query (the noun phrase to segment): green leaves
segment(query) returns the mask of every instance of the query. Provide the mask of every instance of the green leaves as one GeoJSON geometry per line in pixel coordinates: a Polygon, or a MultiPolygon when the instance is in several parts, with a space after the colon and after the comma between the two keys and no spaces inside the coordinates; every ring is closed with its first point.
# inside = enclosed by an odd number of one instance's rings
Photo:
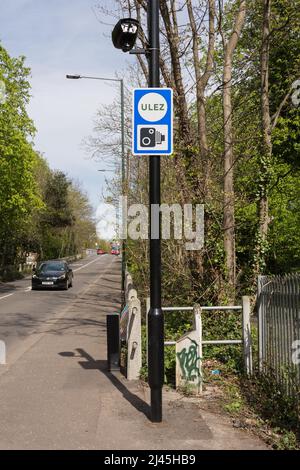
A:
{"type": "Polygon", "coordinates": [[[274,155],[281,158],[286,162],[291,164],[295,170],[300,170],[300,108],[289,110],[284,116],[280,117],[276,126],[273,132],[273,147],[274,155]]]}
{"type": "Polygon", "coordinates": [[[33,211],[39,207],[41,203],[34,178],[34,172],[37,161],[37,156],[28,140],[34,133],[34,126],[32,120],[27,116],[26,106],[29,100],[30,85],[27,79],[29,75],[29,69],[24,66],[24,58],[12,59],[0,44],[0,80],[4,82],[6,91],[5,101],[0,106],[0,214],[1,218],[0,233],[0,242],[1,264],[14,264],[19,248],[24,229],[33,211]]]}
{"type": "Polygon", "coordinates": [[[15,58],[10,57],[4,47],[0,45],[0,81],[5,84],[5,100],[1,100],[0,107],[0,260],[0,266],[15,265],[20,261],[24,261],[24,254],[28,251],[35,251],[40,253],[42,257],[56,257],[72,254],[82,249],[89,241],[89,237],[96,232],[90,208],[87,199],[80,189],[74,186],[63,173],[51,171],[46,163],[33,148],[32,140],[35,132],[33,121],[29,117],[26,110],[30,97],[30,69],[25,66],[25,57],[15,58]]]}

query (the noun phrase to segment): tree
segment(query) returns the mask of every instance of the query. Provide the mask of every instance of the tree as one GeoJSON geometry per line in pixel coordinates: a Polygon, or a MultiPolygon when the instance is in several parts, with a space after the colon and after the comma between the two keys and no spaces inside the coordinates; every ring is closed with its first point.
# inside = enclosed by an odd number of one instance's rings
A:
{"type": "Polygon", "coordinates": [[[199,28],[196,22],[193,6],[191,0],[187,0],[187,8],[192,32],[193,54],[193,61],[195,73],[196,100],[197,116],[197,138],[201,156],[200,158],[203,168],[203,186],[202,190],[205,201],[210,194],[210,190],[211,166],[209,146],[207,134],[206,109],[205,93],[209,80],[213,73],[215,45],[215,21],[216,13],[214,0],[209,0],[208,4],[209,16],[209,23],[208,42],[205,65],[202,73],[200,51],[199,28]]]}
{"type": "Polygon", "coordinates": [[[91,234],[95,235],[96,231],[91,209],[86,196],[79,187],[69,180],[65,174],[59,171],[52,171],[45,160],[33,147],[33,142],[35,131],[34,124],[27,114],[26,107],[30,98],[30,86],[29,81],[30,71],[25,65],[25,57],[11,58],[4,47],[0,45],[0,81],[5,83],[6,93],[5,100],[1,100],[0,107],[0,189],[0,272],[11,270],[13,275],[14,268],[19,262],[23,262],[27,251],[34,251],[40,254],[41,259],[64,256],[79,252],[88,245],[91,234]]]}
{"type": "MultiPolygon", "coordinates": [[[[273,0],[271,6],[269,46],[269,89],[263,89],[262,57],[263,31],[263,3],[254,0],[227,2],[164,0],[161,4],[161,51],[160,62],[162,86],[171,86],[174,90],[175,118],[175,151],[172,157],[162,159],[162,200],[167,203],[205,203],[205,248],[194,253],[184,251],[183,244],[175,240],[162,241],[163,283],[164,301],[181,302],[222,303],[254,290],[258,264],[262,273],[283,269],[282,258],[266,251],[271,240],[274,245],[274,234],[288,222],[290,215],[289,203],[278,196],[282,182],[292,176],[289,162],[293,162],[293,173],[297,164],[299,110],[292,106],[290,90],[299,70],[299,26],[296,21],[299,1],[273,0]],[[272,158],[268,160],[268,172],[264,171],[262,94],[268,95],[272,137],[272,158]],[[267,194],[270,237],[264,246],[260,242],[260,200],[267,194]],[[281,213],[285,221],[279,220],[274,201],[280,201],[287,209],[281,213]]],[[[129,203],[148,202],[148,161],[130,155],[127,170],[129,177],[129,203]]],[[[118,125],[114,120],[114,108],[119,105],[118,101],[99,114],[95,144],[101,148],[106,134],[110,152],[116,154],[118,125]]],[[[140,288],[146,295],[148,287],[148,258],[147,243],[129,241],[129,264],[141,281],[140,288]]],[[[130,87],[146,86],[147,62],[143,56],[137,56],[140,74],[133,65],[127,72],[127,144],[129,150],[131,137],[130,124],[130,87]]],[[[143,0],[115,1],[126,15],[138,16],[142,26],[139,37],[142,47],[147,47],[147,2],[143,0]]],[[[107,187],[117,201],[120,186],[117,163],[115,181],[107,187]]],[[[290,260],[291,251],[285,250],[290,260]]]]}
{"type": "Polygon", "coordinates": [[[70,256],[82,251],[82,249],[87,248],[96,232],[95,223],[93,219],[92,210],[87,197],[81,189],[79,184],[72,182],[62,171],[52,171],[44,167],[42,170],[43,178],[39,180],[43,188],[42,193],[44,204],[44,210],[38,215],[37,232],[37,238],[39,245],[38,249],[43,259],[70,256]]]}
{"type": "Polygon", "coordinates": [[[0,106],[0,213],[1,217],[0,234],[0,266],[14,265],[18,256],[22,256],[22,247],[24,236],[24,232],[33,210],[41,206],[41,201],[38,194],[37,186],[34,180],[34,172],[37,162],[37,157],[30,141],[34,134],[34,126],[27,114],[26,108],[29,98],[30,86],[28,80],[30,72],[25,66],[23,57],[17,59],[11,58],[2,45],[0,45],[0,79],[5,83],[6,91],[6,99],[0,106]]]}
{"type": "Polygon", "coordinates": [[[231,293],[230,296],[233,300],[235,296],[236,280],[236,264],[235,241],[234,188],[234,143],[232,119],[233,108],[232,105],[232,72],[233,56],[245,21],[246,11],[246,0],[239,1],[238,9],[235,17],[234,26],[227,40],[220,21],[220,33],[222,37],[224,52],[223,75],[223,108],[224,130],[224,216],[223,220],[224,240],[224,245],[226,269],[226,275],[231,293]]]}
{"type": "Polygon", "coordinates": [[[269,209],[268,190],[270,174],[270,167],[272,155],[271,124],[269,92],[269,68],[270,46],[270,32],[271,10],[271,0],[263,0],[262,35],[262,42],[260,59],[261,73],[260,71],[261,85],[261,125],[262,131],[260,165],[260,171],[261,179],[259,189],[259,200],[258,204],[259,222],[259,227],[256,252],[257,254],[257,263],[256,268],[257,274],[262,270],[260,264],[265,262],[263,254],[267,239],[269,220],[269,209]]]}

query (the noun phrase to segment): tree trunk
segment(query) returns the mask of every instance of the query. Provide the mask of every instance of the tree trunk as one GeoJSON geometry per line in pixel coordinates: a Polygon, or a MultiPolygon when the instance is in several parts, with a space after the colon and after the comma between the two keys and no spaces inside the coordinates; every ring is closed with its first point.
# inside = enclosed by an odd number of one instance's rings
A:
{"type": "Polygon", "coordinates": [[[190,127],[190,122],[188,114],[188,109],[184,86],[180,61],[179,44],[179,35],[175,5],[174,0],[171,1],[171,8],[169,11],[168,2],[165,0],[160,0],[160,9],[167,35],[167,40],[169,45],[171,58],[173,76],[174,80],[176,96],[177,96],[178,106],[179,128],[181,137],[187,148],[192,144],[192,141],[190,127]]]}
{"type": "Polygon", "coordinates": [[[260,191],[258,205],[258,212],[259,222],[258,237],[256,249],[256,274],[260,273],[265,263],[264,249],[267,239],[269,221],[268,204],[269,167],[272,154],[271,129],[271,123],[269,99],[269,61],[270,39],[270,26],[271,0],[263,0],[263,14],[262,37],[261,62],[261,115],[262,137],[262,148],[260,166],[260,191]]]}
{"type": "Polygon", "coordinates": [[[232,62],[230,57],[226,54],[225,59],[223,79],[224,84],[223,97],[224,131],[224,217],[223,221],[224,237],[224,246],[226,261],[226,275],[230,290],[233,294],[235,290],[236,269],[235,248],[235,225],[234,202],[234,185],[233,162],[233,142],[232,119],[231,85],[231,78],[232,62]]]}
{"type": "Polygon", "coordinates": [[[245,21],[246,1],[242,0],[239,5],[239,9],[236,16],[234,28],[229,40],[224,46],[223,88],[223,108],[224,130],[224,197],[223,201],[224,205],[224,216],[223,221],[224,241],[226,279],[228,286],[229,300],[234,300],[235,296],[236,280],[236,265],[235,242],[235,225],[234,190],[234,171],[233,169],[234,163],[233,130],[232,121],[232,65],[233,55],[245,21]]]}
{"type": "MultiPolygon", "coordinates": [[[[214,61],[213,57],[215,45],[215,0],[209,0],[209,34],[208,47],[205,66],[202,73],[200,55],[199,30],[196,22],[192,0],[187,0],[187,7],[192,33],[193,64],[195,73],[196,89],[197,128],[197,139],[199,151],[199,155],[195,162],[197,178],[194,183],[195,189],[194,191],[198,198],[201,194],[201,199],[204,204],[209,198],[210,185],[209,187],[211,168],[209,153],[209,146],[207,134],[205,98],[205,91],[210,77],[213,70],[214,61]]],[[[202,250],[189,253],[189,261],[192,274],[194,279],[202,281],[204,274],[204,258],[202,250]]],[[[205,221],[206,231],[209,221],[207,216],[205,221]]]]}
{"type": "Polygon", "coordinates": [[[204,203],[208,195],[211,169],[211,165],[209,155],[209,147],[207,135],[205,97],[205,92],[208,82],[213,70],[214,58],[213,58],[215,46],[215,0],[208,0],[209,14],[209,32],[207,56],[203,74],[201,72],[201,66],[199,45],[199,33],[191,0],[187,0],[187,6],[192,33],[193,43],[193,58],[195,74],[196,84],[197,111],[198,143],[200,154],[200,161],[202,164],[202,169],[203,177],[200,183],[202,187],[201,192],[203,196],[203,201],[204,203]]]}

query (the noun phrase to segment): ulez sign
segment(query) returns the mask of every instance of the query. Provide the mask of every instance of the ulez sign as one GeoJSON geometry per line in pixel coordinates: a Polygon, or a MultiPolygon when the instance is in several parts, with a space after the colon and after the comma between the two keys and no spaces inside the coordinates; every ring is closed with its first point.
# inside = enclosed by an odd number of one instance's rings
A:
{"type": "Polygon", "coordinates": [[[132,151],[134,155],[171,155],[173,152],[173,90],[168,88],[145,88],[141,89],[135,89],[133,95],[133,146],[132,151]]]}

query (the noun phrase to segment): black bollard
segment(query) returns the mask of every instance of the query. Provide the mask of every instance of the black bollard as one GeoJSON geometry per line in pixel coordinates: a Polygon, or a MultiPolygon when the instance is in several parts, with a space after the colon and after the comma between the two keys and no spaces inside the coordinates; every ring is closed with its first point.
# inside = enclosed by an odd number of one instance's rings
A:
{"type": "Polygon", "coordinates": [[[120,320],[119,314],[111,314],[107,316],[107,362],[109,372],[114,371],[120,371],[120,341],[119,318],[120,320]]]}

